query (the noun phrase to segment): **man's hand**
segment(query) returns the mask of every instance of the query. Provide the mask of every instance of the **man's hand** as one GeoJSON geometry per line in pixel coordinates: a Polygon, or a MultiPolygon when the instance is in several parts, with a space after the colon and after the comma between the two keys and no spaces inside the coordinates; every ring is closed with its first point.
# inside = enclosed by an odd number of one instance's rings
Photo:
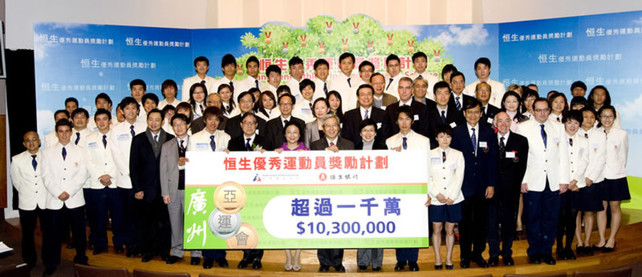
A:
{"type": "Polygon", "coordinates": [[[178,165],[180,166],[184,166],[186,162],[189,162],[189,159],[185,157],[179,157],[178,161],[178,165]]]}
{"type": "Polygon", "coordinates": [[[144,192],[142,191],[138,191],[140,192],[135,193],[135,198],[139,200],[142,200],[144,197],[144,192]]]}
{"type": "Polygon", "coordinates": [[[430,205],[431,199],[429,195],[427,195],[427,201],[425,202],[425,206],[428,207],[430,205]]]}
{"type": "Polygon", "coordinates": [[[333,145],[328,147],[327,146],[326,150],[329,150],[335,153],[336,153],[340,150],[339,149],[337,145],[333,145]]]}
{"type": "Polygon", "coordinates": [[[528,187],[527,183],[522,183],[521,186],[521,193],[528,193],[528,187]]]}
{"type": "Polygon", "coordinates": [[[487,188],[485,194],[486,199],[490,199],[493,198],[494,194],[494,187],[490,186],[488,187],[487,188]]]}
{"type": "Polygon", "coordinates": [[[99,177],[99,179],[100,183],[104,185],[104,186],[108,186],[112,184],[111,180],[111,176],[107,174],[105,174],[99,177]]]}
{"type": "Polygon", "coordinates": [[[589,187],[593,184],[593,182],[590,178],[586,177],[585,180],[586,186],[589,187]]]}
{"type": "Polygon", "coordinates": [[[169,203],[170,205],[171,200],[170,202],[170,197],[169,195],[165,195],[161,197],[163,197],[163,202],[168,205],[169,203]]]}

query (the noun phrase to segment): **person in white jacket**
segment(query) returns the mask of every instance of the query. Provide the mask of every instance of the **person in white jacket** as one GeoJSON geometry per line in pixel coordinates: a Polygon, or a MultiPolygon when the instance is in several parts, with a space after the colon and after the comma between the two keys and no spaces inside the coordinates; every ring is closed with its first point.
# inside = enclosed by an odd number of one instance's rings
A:
{"type": "Polygon", "coordinates": [[[446,245],[447,253],[445,267],[450,270],[454,268],[452,257],[455,239],[454,234],[454,225],[462,219],[461,204],[464,198],[461,188],[463,183],[465,163],[464,158],[461,152],[449,147],[452,140],[452,130],[449,126],[445,125],[437,127],[436,134],[436,139],[439,145],[431,151],[430,160],[430,181],[428,182],[429,206],[429,214],[433,227],[432,241],[435,253],[435,269],[439,270],[443,268],[443,263],[440,256],[441,236],[443,226],[445,225],[446,233],[446,245]]]}

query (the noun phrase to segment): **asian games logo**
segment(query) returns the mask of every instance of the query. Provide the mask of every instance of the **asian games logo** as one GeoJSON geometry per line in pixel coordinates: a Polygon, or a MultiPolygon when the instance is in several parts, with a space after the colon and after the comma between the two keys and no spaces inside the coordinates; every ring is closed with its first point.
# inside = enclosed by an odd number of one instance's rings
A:
{"type": "Polygon", "coordinates": [[[259,175],[260,174],[256,174],[253,179],[253,182],[261,182],[261,179],[259,175]]]}

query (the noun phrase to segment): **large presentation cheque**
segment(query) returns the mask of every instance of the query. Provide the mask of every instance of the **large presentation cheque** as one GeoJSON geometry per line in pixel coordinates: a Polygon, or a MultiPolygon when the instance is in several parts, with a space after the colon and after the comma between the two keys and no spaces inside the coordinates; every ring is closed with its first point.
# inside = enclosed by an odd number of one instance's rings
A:
{"type": "Polygon", "coordinates": [[[195,152],[187,152],[188,161],[186,169],[184,245],[186,249],[225,249],[374,248],[428,247],[428,212],[424,205],[427,199],[428,161],[428,151],[341,151],[334,153],[329,151],[273,152],[195,152]]]}

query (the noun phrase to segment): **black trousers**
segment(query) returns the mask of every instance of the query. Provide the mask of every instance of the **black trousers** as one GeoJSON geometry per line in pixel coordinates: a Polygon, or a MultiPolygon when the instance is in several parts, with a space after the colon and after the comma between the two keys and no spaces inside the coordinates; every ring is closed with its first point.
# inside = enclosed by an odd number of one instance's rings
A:
{"type": "Polygon", "coordinates": [[[417,248],[400,248],[396,249],[396,256],[397,262],[400,262],[405,264],[409,262],[417,262],[419,249],[417,248]]]}
{"type": "Polygon", "coordinates": [[[572,194],[570,190],[560,195],[560,201],[559,218],[557,232],[557,250],[558,252],[566,248],[570,249],[575,236],[576,222],[576,218],[578,213],[577,209],[573,208],[572,201],[572,194]],[[564,237],[566,237],[566,242],[564,242],[564,237]]]}
{"type": "Polygon", "coordinates": [[[136,222],[137,217],[136,214],[137,208],[135,204],[135,201],[133,189],[118,188],[118,192],[119,192],[122,203],[123,212],[122,221],[122,232],[123,234],[122,239],[128,251],[139,252],[138,247],[138,226],[136,222]]]}
{"type": "Polygon", "coordinates": [[[145,200],[136,200],[136,204],[138,212],[138,230],[140,251],[141,253],[154,256],[159,255],[169,255],[171,236],[171,230],[169,220],[169,216],[167,207],[162,200],[162,198],[157,198],[149,202],[145,200]]]}
{"type": "Polygon", "coordinates": [[[530,191],[524,195],[524,212],[526,216],[527,229],[526,230],[529,247],[526,252],[530,256],[548,256],[552,254],[552,248],[556,235],[558,222],[560,205],[560,196],[559,191],[551,191],[548,180],[544,191],[540,192],[530,191]]]}
{"type": "Polygon", "coordinates": [[[344,249],[321,249],[317,250],[317,255],[319,262],[321,266],[330,266],[334,267],[337,266],[342,265],[343,256],[344,252],[344,249]]]}
{"type": "Polygon", "coordinates": [[[516,228],[517,213],[520,191],[508,192],[506,191],[501,194],[496,193],[494,198],[489,202],[488,223],[488,233],[489,255],[491,257],[497,257],[500,255],[504,257],[508,257],[512,256],[512,246],[516,228]],[[501,251],[500,248],[500,241],[501,243],[501,251]]]}
{"type": "MultiPolygon", "coordinates": [[[[38,220],[40,220],[41,230],[44,234],[43,227],[46,224],[45,210],[44,210],[37,207],[33,210],[24,210],[20,209],[19,212],[22,236],[22,257],[24,262],[31,266],[35,265],[37,261],[37,255],[35,247],[34,238],[34,233],[38,220]]],[[[44,253],[44,244],[43,244],[41,253],[44,253]]],[[[43,254],[43,263],[45,258],[43,254]]]]}
{"type": "Polygon", "coordinates": [[[86,205],[90,229],[90,240],[94,245],[95,249],[107,249],[108,243],[106,223],[110,214],[112,221],[112,228],[113,234],[112,241],[115,248],[122,248],[124,243],[123,220],[123,203],[118,189],[105,187],[101,189],[85,189],[85,195],[86,205]]]}
{"type": "Polygon", "coordinates": [[[45,264],[45,268],[52,270],[56,269],[60,262],[61,252],[61,233],[64,229],[62,222],[67,219],[71,224],[71,229],[76,255],[74,258],[74,263],[86,264],[88,259],[85,253],[86,245],[86,233],[85,206],[70,209],[64,206],[58,210],[46,210],[45,214],[46,222],[43,234],[43,260],[45,264]]]}
{"type": "Polygon", "coordinates": [[[474,197],[466,199],[462,202],[462,219],[459,224],[460,242],[460,256],[462,260],[468,260],[481,257],[486,247],[488,216],[488,200],[482,197],[474,197]]]}
{"type": "Polygon", "coordinates": [[[202,257],[206,260],[212,260],[216,261],[221,260],[226,258],[226,251],[224,250],[203,250],[202,253],[202,257]]]}
{"type": "Polygon", "coordinates": [[[264,253],[264,250],[260,249],[251,249],[247,250],[242,250],[243,252],[243,257],[242,259],[249,261],[247,262],[261,261],[262,258],[264,253]]]}

